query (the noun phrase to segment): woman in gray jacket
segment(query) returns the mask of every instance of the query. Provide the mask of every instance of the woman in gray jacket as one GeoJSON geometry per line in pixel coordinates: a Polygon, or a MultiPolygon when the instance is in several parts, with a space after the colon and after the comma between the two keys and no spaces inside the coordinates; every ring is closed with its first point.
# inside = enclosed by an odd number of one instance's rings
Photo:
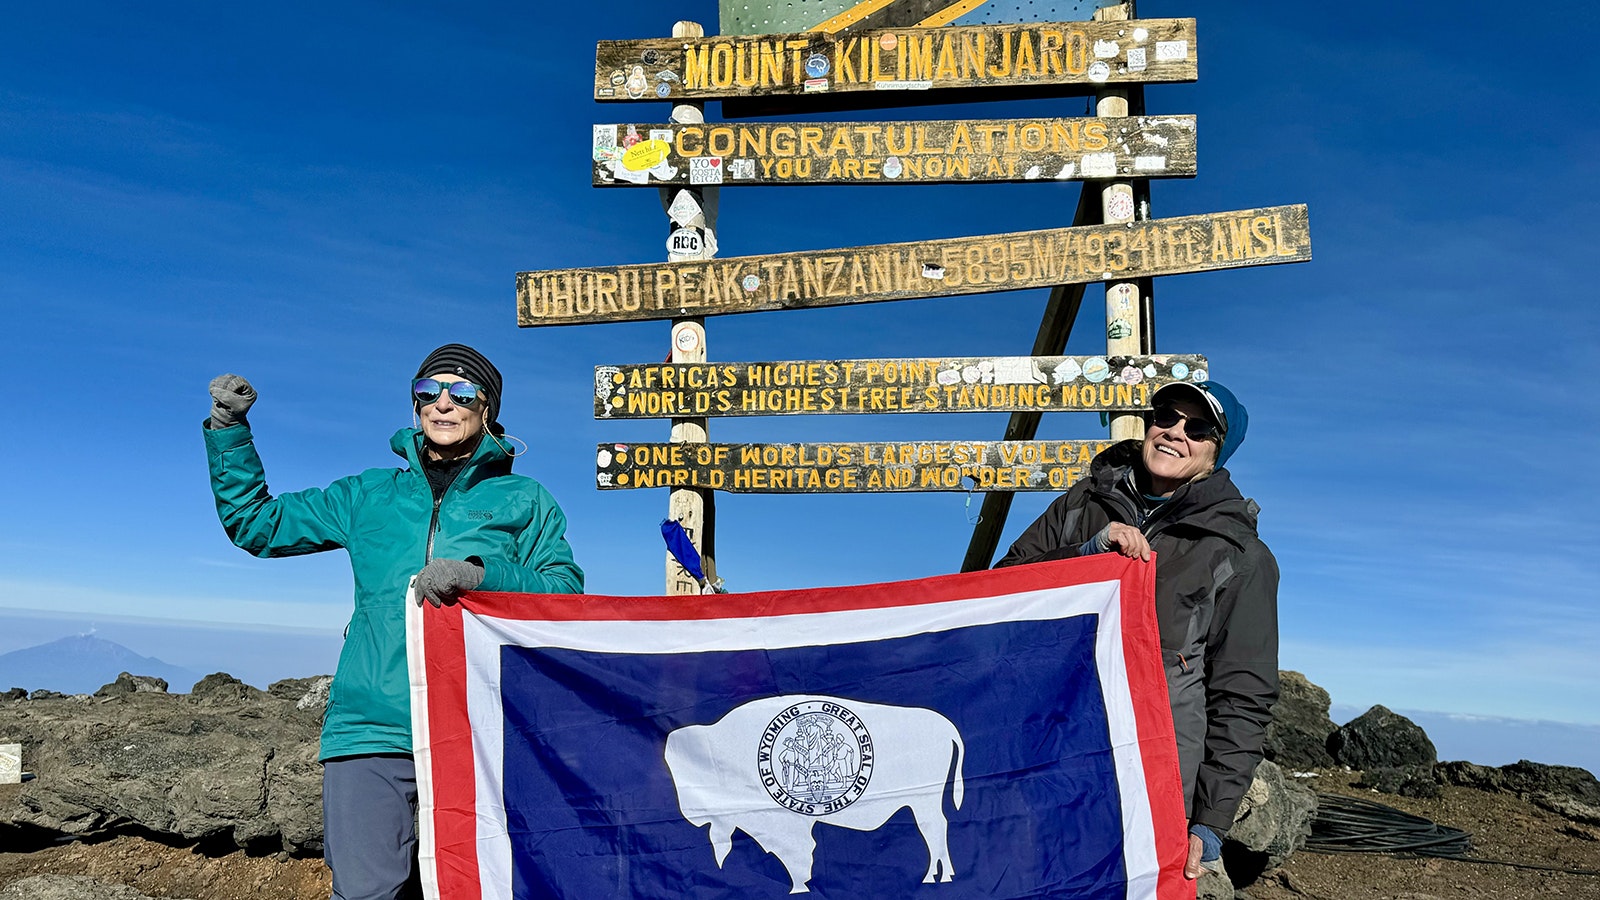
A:
{"type": "Polygon", "coordinates": [[[1190,851],[1185,875],[1197,879],[1202,864],[1214,861],[1263,751],[1265,731],[1278,693],[1277,563],[1256,532],[1257,505],[1240,494],[1223,465],[1244,439],[1248,418],[1244,407],[1219,383],[1166,384],[1152,396],[1153,412],[1143,440],[1122,441],[1096,456],[1088,476],[1059,498],[1018,537],[997,567],[1110,552],[1147,560],[1157,552],[1156,608],[1190,826],[1190,851]]]}

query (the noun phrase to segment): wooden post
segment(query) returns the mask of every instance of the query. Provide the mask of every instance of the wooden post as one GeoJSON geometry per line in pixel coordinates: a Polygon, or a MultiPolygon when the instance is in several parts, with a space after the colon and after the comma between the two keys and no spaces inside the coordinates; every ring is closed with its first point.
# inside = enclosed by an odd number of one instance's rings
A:
{"type": "MultiPolygon", "coordinates": [[[[1032,355],[1056,355],[1064,352],[1083,300],[1086,284],[1063,284],[1052,288],[1033,346],[1032,355]]],[[[1015,495],[1011,492],[987,492],[984,497],[961,569],[965,572],[988,569],[991,565],[1015,495]]],[[[1009,418],[1003,439],[1026,441],[1034,438],[1043,415],[1039,412],[1014,412],[1009,418]]],[[[1092,224],[1099,203],[1092,185],[1086,183],[1080,191],[1080,197],[1072,222],[1074,226],[1092,224]]]]}
{"type": "MultiPolygon", "coordinates": [[[[702,236],[697,253],[669,252],[670,261],[714,257],[716,246],[714,230],[718,188],[674,188],[661,189],[663,207],[671,218],[670,229],[697,229],[702,236]]],[[[708,577],[714,577],[715,568],[711,558],[714,544],[708,507],[712,502],[712,492],[685,488],[672,488],[669,493],[668,518],[680,522],[702,557],[702,563],[708,577]]],[[[673,318],[671,329],[671,361],[675,363],[704,363],[707,359],[704,316],[673,318]]],[[[700,594],[702,587],[668,552],[666,556],[666,595],[700,594]]],[[[704,443],[708,441],[707,420],[703,418],[672,418],[670,437],[671,443],[704,443]]],[[[704,123],[704,102],[680,102],[673,107],[671,122],[683,124],[704,123]]],[[[705,36],[703,26],[692,21],[679,21],[673,25],[673,38],[696,38],[705,36]]]]}
{"type": "MultiPolygon", "coordinates": [[[[1135,280],[1108,282],[1105,290],[1107,355],[1139,355],[1143,346],[1141,334],[1143,322],[1139,285],[1135,280]]],[[[1101,196],[1104,225],[1134,222],[1136,209],[1132,182],[1119,181],[1105,185],[1101,196]]],[[[1129,90],[1115,87],[1096,94],[1096,115],[1104,117],[1127,117],[1129,108],[1129,90]]],[[[1145,429],[1142,414],[1124,413],[1110,416],[1110,431],[1113,441],[1142,437],[1145,429]]],[[[1098,9],[1093,15],[1097,21],[1125,20],[1132,17],[1132,3],[1098,9]]]]}

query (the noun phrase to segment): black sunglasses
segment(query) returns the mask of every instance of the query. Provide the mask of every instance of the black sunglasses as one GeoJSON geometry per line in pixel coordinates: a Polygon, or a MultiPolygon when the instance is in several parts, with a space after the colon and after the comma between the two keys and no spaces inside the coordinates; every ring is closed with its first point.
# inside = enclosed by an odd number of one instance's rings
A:
{"type": "Polygon", "coordinates": [[[432,378],[422,378],[414,381],[412,388],[413,398],[418,404],[427,405],[437,402],[442,394],[448,393],[452,404],[468,408],[473,406],[480,401],[480,387],[465,380],[450,382],[441,382],[432,378]]]}
{"type": "Polygon", "coordinates": [[[1207,420],[1186,415],[1169,406],[1161,406],[1154,409],[1151,416],[1151,424],[1157,428],[1168,429],[1182,421],[1185,436],[1190,440],[1199,441],[1219,438],[1220,430],[1216,424],[1207,420]]]}

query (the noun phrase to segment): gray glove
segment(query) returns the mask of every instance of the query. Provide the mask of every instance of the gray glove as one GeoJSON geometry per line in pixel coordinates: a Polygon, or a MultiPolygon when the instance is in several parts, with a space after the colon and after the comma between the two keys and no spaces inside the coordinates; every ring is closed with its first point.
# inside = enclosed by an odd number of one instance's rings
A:
{"type": "Polygon", "coordinates": [[[240,376],[232,374],[224,374],[212,379],[208,389],[213,400],[209,428],[220,429],[246,423],[245,418],[249,409],[256,399],[256,393],[247,380],[240,376]]]}
{"type": "Polygon", "coordinates": [[[454,603],[461,593],[472,590],[482,583],[485,571],[481,565],[465,561],[437,558],[430,561],[419,573],[416,580],[416,592],[434,606],[439,607],[444,603],[454,603]]]}

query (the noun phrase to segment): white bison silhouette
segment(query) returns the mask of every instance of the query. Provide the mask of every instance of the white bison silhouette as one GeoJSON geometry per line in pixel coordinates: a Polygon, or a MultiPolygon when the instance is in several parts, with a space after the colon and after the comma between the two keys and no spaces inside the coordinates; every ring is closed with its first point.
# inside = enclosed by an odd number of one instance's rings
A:
{"type": "Polygon", "coordinates": [[[791,879],[791,894],[808,892],[815,847],[812,831],[816,821],[863,831],[877,830],[901,808],[910,807],[930,856],[923,883],[953,880],[942,797],[954,761],[953,801],[958,810],[963,803],[963,739],[951,721],[932,709],[892,706],[817,695],[788,695],[752,701],[735,708],[714,724],[685,726],[669,733],[664,752],[684,818],[697,827],[711,825],[709,837],[719,869],[731,851],[733,831],[743,831],[782,862],[791,879]],[[795,737],[777,740],[785,723],[808,716],[795,737]],[[816,722],[840,725],[836,733],[822,733],[816,722]],[[814,745],[808,767],[803,757],[808,743],[814,745]]]}

